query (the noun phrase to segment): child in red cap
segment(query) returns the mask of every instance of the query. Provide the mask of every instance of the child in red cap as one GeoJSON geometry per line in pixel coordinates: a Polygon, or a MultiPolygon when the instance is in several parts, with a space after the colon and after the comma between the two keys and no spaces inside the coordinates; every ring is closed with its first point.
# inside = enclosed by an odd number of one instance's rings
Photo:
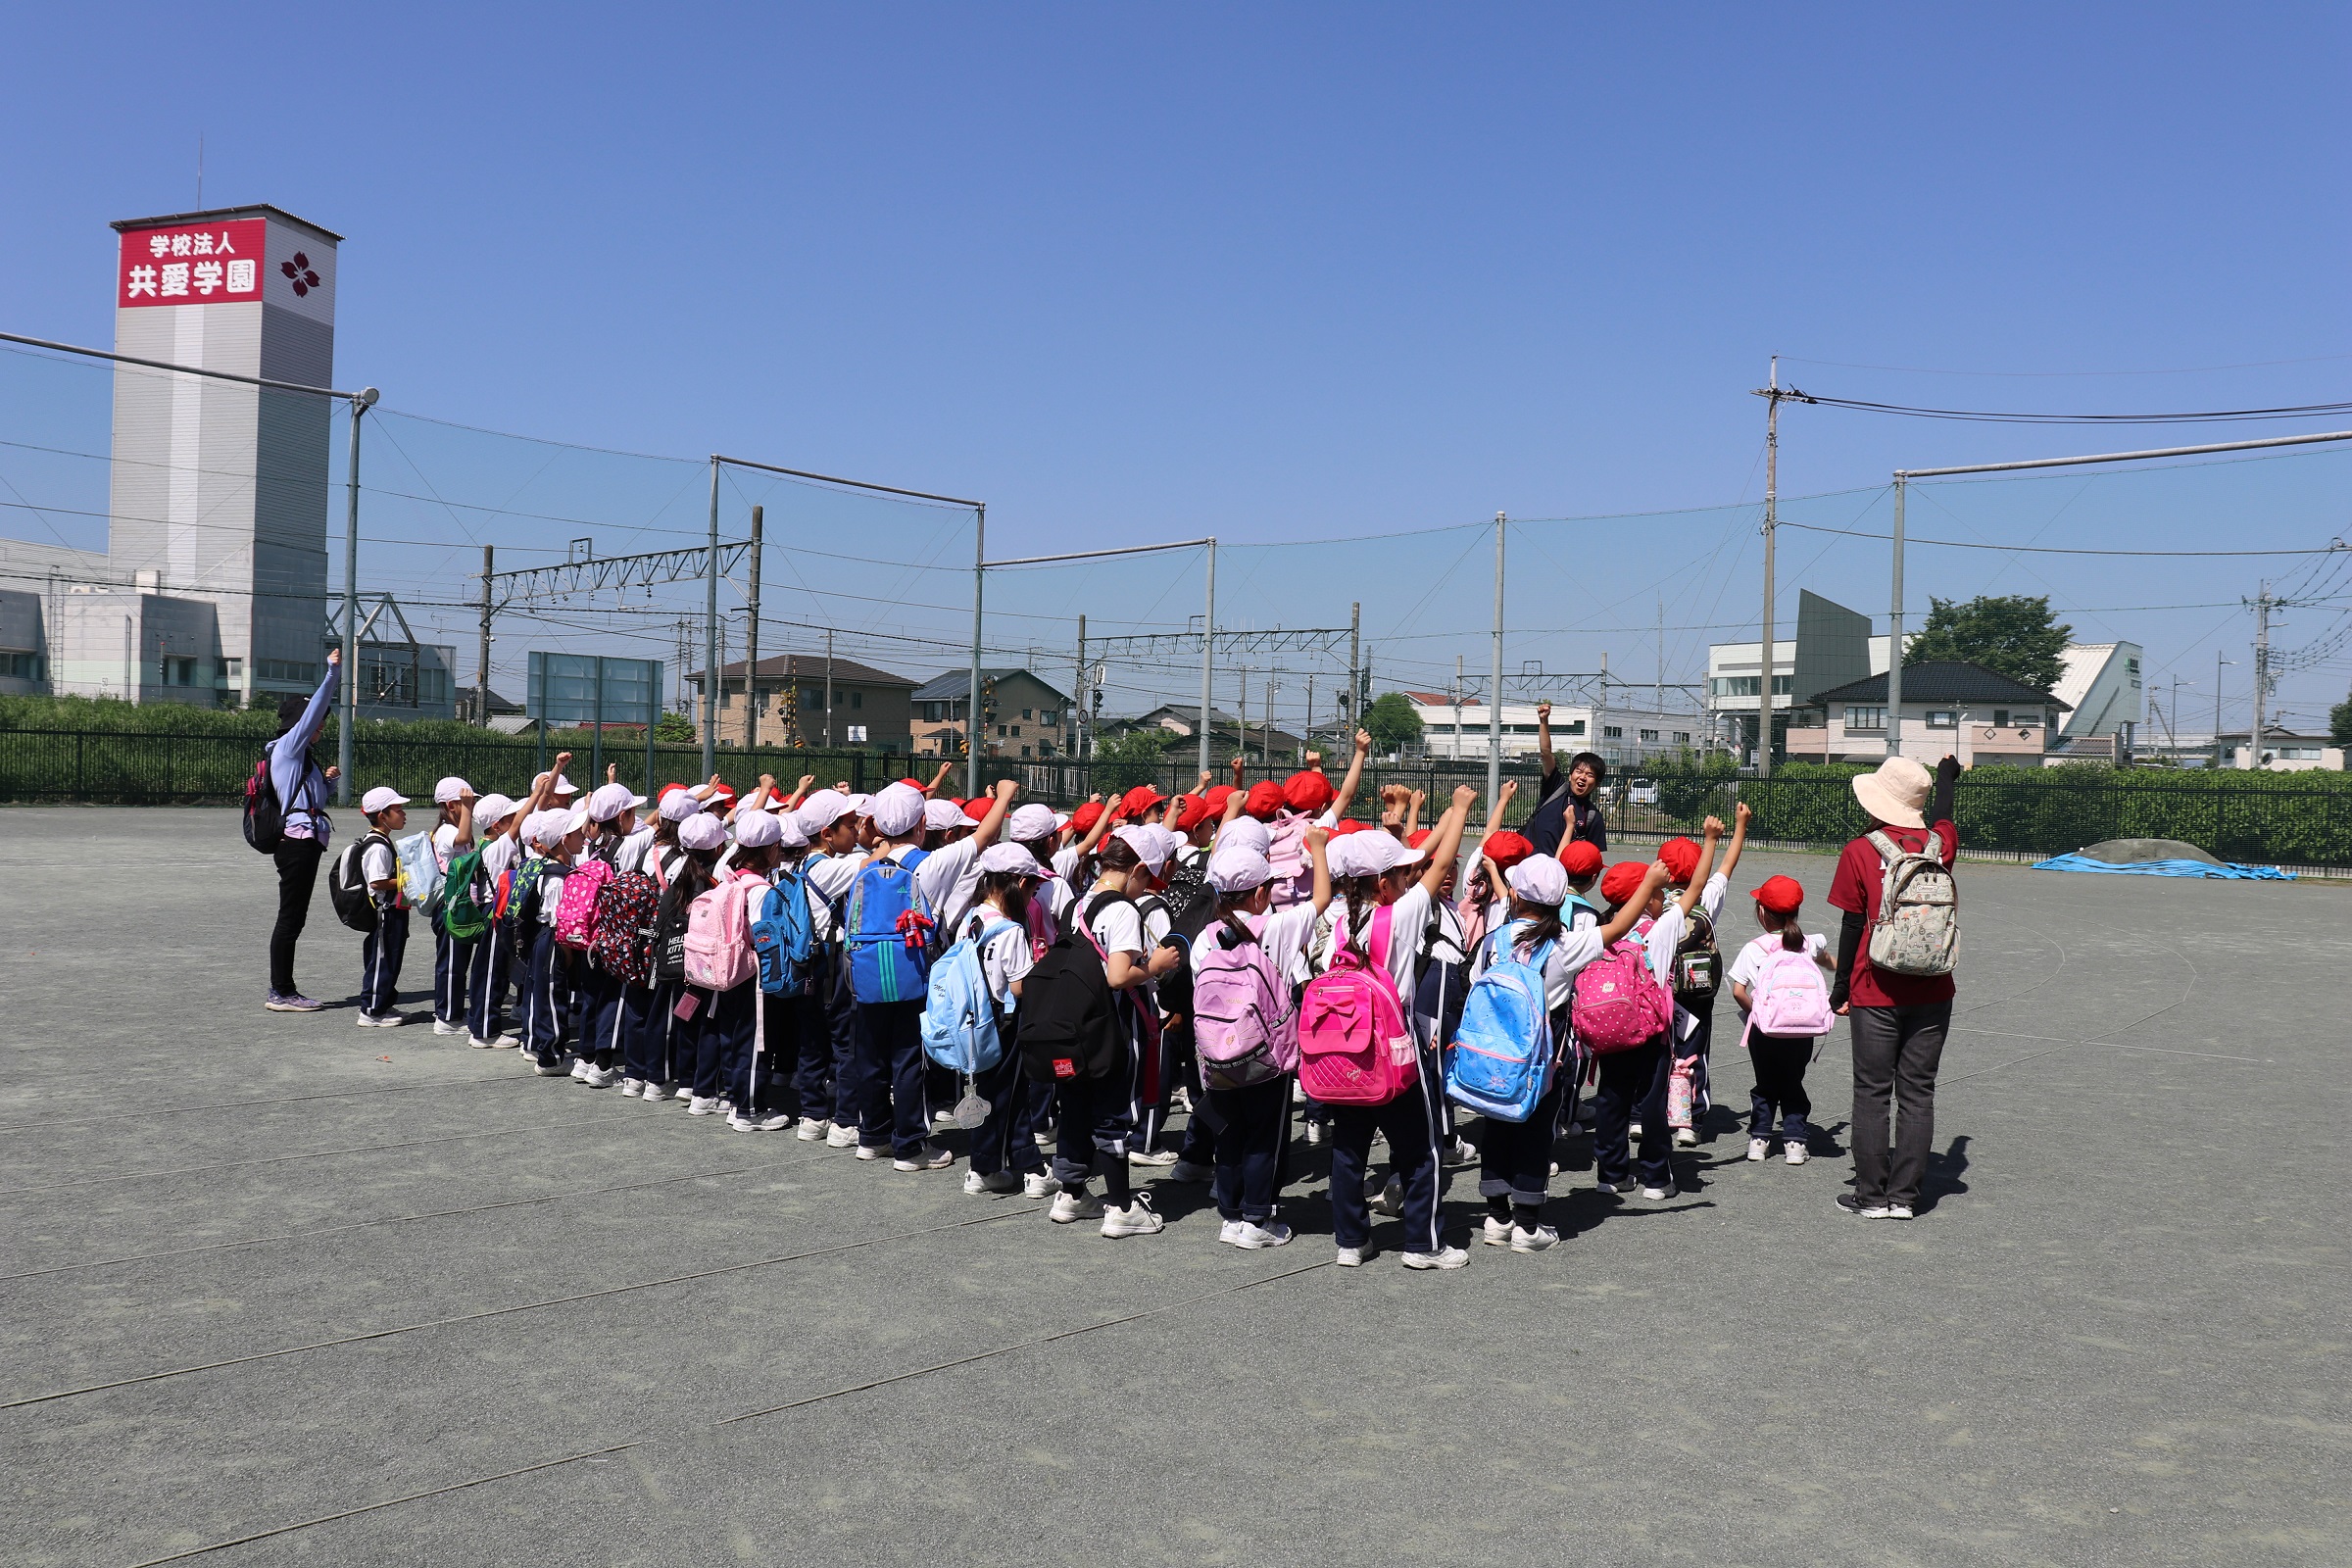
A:
{"type": "Polygon", "coordinates": [[[1803,899],[1803,887],[1788,876],[1775,875],[1753,891],[1757,920],[1765,933],[1743,946],[1728,970],[1734,999],[1748,1021],[1743,1036],[1756,1079],[1751,1095],[1747,1158],[1754,1162],[1768,1159],[1776,1108],[1787,1164],[1799,1165],[1808,1158],[1810,1102],[1802,1081],[1811,1056],[1832,1018],[1826,975],[1836,967],[1825,935],[1803,933],[1796,922],[1803,899]],[[1768,1034],[1756,1029],[1755,1009],[1766,995],[1771,999],[1768,1010],[1775,1019],[1801,1019],[1821,1025],[1819,1032],[1768,1034]]]}
{"type": "Polygon", "coordinates": [[[1675,1002],[1694,1022],[1677,1037],[1667,1092],[1667,1117],[1675,1148],[1694,1147],[1699,1141],[1696,1128],[1711,1108],[1710,1060],[1712,1015],[1724,968],[1716,932],[1730,878],[1740,860],[1752,811],[1744,801],[1736,806],[1733,833],[1722,865],[1712,876],[1702,875],[1703,865],[1712,858],[1713,840],[1705,850],[1686,837],[1670,840],[1660,848],[1658,859],[1669,868],[1669,888],[1687,891],[1694,880],[1702,883],[1695,906],[1687,906],[1687,925],[1674,954],[1675,1002]]]}

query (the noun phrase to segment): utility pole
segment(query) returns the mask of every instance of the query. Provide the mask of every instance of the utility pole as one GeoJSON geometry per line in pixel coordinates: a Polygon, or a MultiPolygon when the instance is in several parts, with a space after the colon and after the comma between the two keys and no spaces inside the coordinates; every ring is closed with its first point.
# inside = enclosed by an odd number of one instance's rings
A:
{"type": "Polygon", "coordinates": [[[1657,606],[1657,660],[1653,699],[1653,714],[1663,715],[1664,632],[1663,615],[1663,601],[1660,597],[1657,606]]]}
{"type": "Polygon", "coordinates": [[[1272,754],[1271,743],[1274,720],[1275,694],[1278,688],[1273,672],[1270,668],[1268,674],[1264,722],[1261,734],[1261,751],[1270,769],[1272,765],[1272,754]]]}
{"type": "Polygon", "coordinates": [[[1500,701],[1503,687],[1506,514],[1498,510],[1494,519],[1494,561],[1492,677],[1488,694],[1490,726],[1486,800],[1490,813],[1494,812],[1499,798],[1501,761],[1500,701]]]}
{"type": "Polygon", "coordinates": [[[827,750],[831,749],[834,743],[833,724],[834,690],[834,629],[828,628],[826,632],[826,651],[824,672],[824,743],[827,750]]]}
{"type": "Polygon", "coordinates": [[[1902,674],[1905,657],[1903,627],[1905,542],[1905,509],[1908,475],[1897,473],[1893,480],[1891,592],[1887,680],[1886,756],[1892,758],[1901,756],[1902,695],[1902,674]]]}
{"type": "Polygon", "coordinates": [[[366,388],[350,400],[347,518],[342,653],[343,710],[338,728],[337,804],[348,805],[353,797],[354,744],[357,717],[360,671],[358,666],[357,554],[359,544],[361,427],[362,416],[379,399],[375,388],[366,388]]]}
{"type": "Polygon", "coordinates": [[[703,704],[701,773],[706,777],[715,771],[716,722],[719,702],[718,587],[720,568],[719,524],[720,459],[714,454],[710,460],[708,560],[706,577],[705,674],[703,704]]]}
{"type": "Polygon", "coordinates": [[[1077,659],[1074,678],[1075,707],[1071,714],[1071,723],[1067,739],[1068,748],[1072,755],[1083,760],[1084,751],[1082,738],[1086,707],[1087,673],[1086,664],[1087,618],[1083,612],[1078,617],[1077,659]]]}
{"type": "Polygon", "coordinates": [[[763,523],[763,507],[755,505],[751,514],[749,580],[749,613],[746,642],[746,691],[745,747],[747,752],[757,747],[760,701],[758,693],[758,673],[761,569],[760,565],[763,523]]]}
{"type": "Polygon", "coordinates": [[[492,638],[492,581],[495,547],[484,545],[482,555],[483,559],[480,585],[479,647],[475,724],[486,728],[489,723],[490,665],[492,638]]]}
{"type": "Polygon", "coordinates": [[[2262,581],[2256,602],[2256,639],[2254,647],[2254,686],[2249,757],[2249,767],[2259,771],[2263,765],[2262,749],[2267,716],[2267,701],[2272,683],[2270,652],[2271,612],[2276,602],[2269,593],[2268,579],[2262,581]]]}
{"type": "Polygon", "coordinates": [[[1772,356],[1767,387],[1753,392],[1768,401],[1765,503],[1763,524],[1763,583],[1757,745],[1756,758],[1760,777],[1770,777],[1772,769],[1772,711],[1775,657],[1775,555],[1777,524],[1777,420],[1781,403],[1792,394],[1792,389],[1781,389],[1777,378],[1778,356],[1772,356]]]}
{"type": "Polygon", "coordinates": [[[1351,604],[1349,639],[1349,687],[1342,705],[1343,738],[1351,749],[1353,729],[1360,724],[1359,700],[1362,682],[1359,672],[1361,661],[1360,638],[1360,601],[1351,604]]]}
{"type": "MultiPolygon", "coordinates": [[[[967,796],[979,796],[983,737],[980,733],[982,701],[983,607],[985,572],[985,505],[975,505],[975,525],[974,611],[966,735],[967,745],[967,796]]],[[[830,726],[830,701],[828,697],[828,730],[830,726]]]]}
{"type": "Polygon", "coordinates": [[[1458,763],[1462,755],[1462,710],[1464,692],[1464,656],[1457,652],[1452,693],[1452,745],[1450,749],[1450,760],[1458,763]]]}
{"type": "Polygon", "coordinates": [[[1248,718],[1249,675],[1246,663],[1238,670],[1239,708],[1237,715],[1237,754],[1247,766],[1248,760],[1248,718]]]}
{"type": "Polygon", "coordinates": [[[2223,658],[2217,648],[2217,670],[2214,699],[2213,767],[2217,772],[2222,766],[2222,668],[2235,663],[2223,658]]]}
{"type": "Polygon", "coordinates": [[[1198,768],[1205,773],[1210,767],[1210,736],[1212,698],[1215,591],[1216,541],[1212,536],[1207,545],[1205,571],[1205,596],[1202,630],[1203,636],[1198,752],[1198,768]]]}
{"type": "Polygon", "coordinates": [[[1314,744],[1313,728],[1314,722],[1315,675],[1311,670],[1307,678],[1305,716],[1302,738],[1302,754],[1299,760],[1299,765],[1304,766],[1303,750],[1312,748],[1314,744]]]}

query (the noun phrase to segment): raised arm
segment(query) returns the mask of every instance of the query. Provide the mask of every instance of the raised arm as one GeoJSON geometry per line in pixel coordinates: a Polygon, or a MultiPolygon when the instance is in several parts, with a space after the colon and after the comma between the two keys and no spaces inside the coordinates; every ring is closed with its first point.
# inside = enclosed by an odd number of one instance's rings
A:
{"type": "Polygon", "coordinates": [[[1745,839],[1752,816],[1752,808],[1745,801],[1736,803],[1733,832],[1720,872],[1728,879],[1734,874],[1742,853],[1745,839]]]}
{"type": "Polygon", "coordinates": [[[1723,835],[1723,824],[1719,818],[1711,815],[1704,820],[1703,841],[1700,857],[1679,905],[1686,921],[1697,904],[1704,886],[1709,876],[1715,854],[1723,835]]]}
{"type": "Polygon", "coordinates": [[[1009,779],[999,780],[994,787],[992,803],[971,836],[975,856],[996,842],[1011,803],[1019,788],[1016,781],[1009,779]]]}
{"type": "Polygon", "coordinates": [[[1318,919],[1329,906],[1333,890],[1326,851],[1330,831],[1320,826],[1309,828],[1306,838],[1306,845],[1312,867],[1312,905],[1318,919]]]}
{"type": "Polygon", "coordinates": [[[926,799],[934,797],[952,775],[955,768],[956,763],[952,760],[943,761],[924,792],[926,799]]]}
{"type": "Polygon", "coordinates": [[[1445,878],[1453,867],[1470,810],[1479,793],[1469,785],[1455,787],[1450,808],[1441,816],[1431,843],[1428,868],[1420,876],[1420,886],[1433,901],[1437,899],[1445,878]]]}
{"type": "Polygon", "coordinates": [[[1550,727],[1550,716],[1553,706],[1547,701],[1542,701],[1536,705],[1539,756],[1542,774],[1547,778],[1556,771],[1550,727]]]}
{"type": "Polygon", "coordinates": [[[1329,812],[1335,821],[1347,814],[1358,786],[1366,758],[1371,747],[1371,738],[1367,731],[1359,728],[1355,734],[1353,754],[1348,770],[1342,782],[1329,812]]]}
{"type": "Polygon", "coordinates": [[[1640,888],[1601,929],[1600,936],[1605,949],[1630,933],[1641,918],[1653,894],[1668,881],[1669,873],[1662,863],[1653,862],[1646,870],[1640,888]]]}

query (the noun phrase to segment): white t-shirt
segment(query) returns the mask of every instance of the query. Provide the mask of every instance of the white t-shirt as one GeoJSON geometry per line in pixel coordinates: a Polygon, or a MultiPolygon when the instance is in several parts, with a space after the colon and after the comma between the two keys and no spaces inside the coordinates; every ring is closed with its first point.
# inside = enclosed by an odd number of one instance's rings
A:
{"type": "Polygon", "coordinates": [[[1133,903],[1122,897],[1104,901],[1091,921],[1084,918],[1086,906],[1092,906],[1101,895],[1090,891],[1080,911],[1080,924],[1092,934],[1105,954],[1125,952],[1140,960],[1152,950],[1147,939],[1143,917],[1133,903]]]}
{"type": "Polygon", "coordinates": [[[819,942],[830,941],[834,935],[833,904],[846,901],[858,871],[865,861],[863,856],[853,853],[846,855],[812,855],[802,861],[810,908],[812,936],[819,942]]]}
{"type": "MultiPolygon", "coordinates": [[[[1430,897],[1419,882],[1415,882],[1390,906],[1390,937],[1384,964],[1401,995],[1409,1000],[1414,990],[1414,978],[1430,917],[1430,897]]],[[[1366,909],[1367,927],[1363,933],[1348,932],[1346,899],[1335,896],[1328,907],[1328,932],[1316,945],[1316,970],[1327,969],[1345,930],[1352,947],[1359,952],[1370,955],[1372,909],[1366,909]]]]}
{"type": "Polygon", "coordinates": [[[546,862],[540,878],[538,895],[540,919],[543,924],[551,928],[556,924],[558,907],[561,901],[563,885],[570,868],[570,862],[544,857],[546,862]]]}
{"type": "Polygon", "coordinates": [[[616,871],[622,873],[647,870],[656,831],[653,826],[648,825],[631,832],[624,837],[614,862],[616,871]]]}
{"type": "MultiPolygon", "coordinates": [[[[942,849],[928,853],[915,869],[916,883],[935,915],[947,927],[959,928],[960,917],[973,907],[982,874],[978,862],[979,852],[972,838],[967,837],[942,849]]],[[[903,851],[893,851],[893,858],[903,858],[903,851]]]]}
{"type": "MultiPolygon", "coordinates": [[[[1547,1010],[1555,1012],[1571,1001],[1575,975],[1602,953],[1598,926],[1580,922],[1554,940],[1544,964],[1545,1003],[1547,1010]]],[[[1531,922],[1520,920],[1508,922],[1511,935],[1498,941],[1492,937],[1481,945],[1473,959],[1472,981],[1485,972],[1490,955],[1499,950],[1503,942],[1513,942],[1521,930],[1531,922]]]]}
{"type": "MultiPolygon", "coordinates": [[[[1747,943],[1734,958],[1726,976],[1727,980],[1752,989],[1767,956],[1783,948],[1780,933],[1766,933],[1747,943]]],[[[1804,937],[1802,951],[1809,956],[1817,956],[1826,950],[1828,939],[1824,933],[1809,933],[1804,937]]]]}
{"type": "Polygon", "coordinates": [[[379,905],[390,907],[402,906],[398,890],[388,895],[375,887],[376,883],[388,880],[397,880],[399,873],[397,855],[387,842],[370,842],[363,849],[361,864],[363,877],[379,905]]]}
{"type": "Polygon", "coordinates": [[[437,863],[445,874],[455,855],[458,830],[455,824],[443,823],[433,829],[430,840],[437,863]]]}
{"type": "Polygon", "coordinates": [[[519,850],[518,841],[512,836],[502,835],[487,842],[482,851],[481,865],[483,874],[494,890],[497,880],[509,866],[514,863],[519,850]]]}
{"type": "MultiPolygon", "coordinates": [[[[1011,988],[1034,967],[1034,952],[1024,926],[1018,922],[1010,922],[979,947],[980,968],[1001,1012],[1011,1011],[1015,1001],[1011,988]]],[[[958,941],[1007,918],[992,906],[974,909],[956,929],[958,941]]]]}
{"type": "MultiPolygon", "coordinates": [[[[1299,904],[1273,911],[1261,917],[1243,916],[1245,925],[1262,919],[1257,927],[1259,944],[1265,949],[1277,971],[1295,985],[1301,984],[1309,977],[1306,949],[1317,923],[1311,904],[1299,904]]],[[[1194,944],[1191,962],[1197,973],[1202,966],[1204,958],[1215,943],[1224,922],[1212,918],[1194,944]]]]}

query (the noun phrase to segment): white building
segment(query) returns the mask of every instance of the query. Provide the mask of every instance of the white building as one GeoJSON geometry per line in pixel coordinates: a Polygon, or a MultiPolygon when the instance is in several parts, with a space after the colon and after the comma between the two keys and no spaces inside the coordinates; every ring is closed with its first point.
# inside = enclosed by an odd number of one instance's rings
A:
{"type": "MultiPolygon", "coordinates": [[[[1551,715],[1552,744],[1559,759],[1590,749],[1613,764],[1632,763],[1653,758],[1671,758],[1709,749],[1709,723],[1701,715],[1658,713],[1646,709],[1554,705],[1551,715]]],[[[1466,698],[1458,706],[1447,693],[1406,692],[1423,723],[1422,752],[1429,758],[1443,760],[1484,760],[1489,754],[1491,712],[1482,699],[1466,698]]],[[[1539,750],[1536,704],[1504,702],[1500,709],[1501,744],[1505,759],[1533,759],[1539,750]]]]}
{"type": "MultiPolygon", "coordinates": [[[[1807,722],[1789,715],[1810,710],[1817,693],[1886,671],[1888,637],[1871,633],[1871,617],[1800,589],[1793,637],[1774,639],[1774,675],[1770,705],[1778,726],[1807,722]]],[[[1757,736],[1757,715],[1762,705],[1762,642],[1754,640],[1710,645],[1705,706],[1720,727],[1734,732],[1743,759],[1751,758],[1757,736]]]]}
{"type": "Polygon", "coordinates": [[[2143,703],[2140,645],[2121,641],[2109,643],[2069,645],[2062,653],[2063,672],[2051,693],[2071,709],[2059,729],[2059,740],[2068,741],[2133,733],[2143,721],[2143,703]]]}

